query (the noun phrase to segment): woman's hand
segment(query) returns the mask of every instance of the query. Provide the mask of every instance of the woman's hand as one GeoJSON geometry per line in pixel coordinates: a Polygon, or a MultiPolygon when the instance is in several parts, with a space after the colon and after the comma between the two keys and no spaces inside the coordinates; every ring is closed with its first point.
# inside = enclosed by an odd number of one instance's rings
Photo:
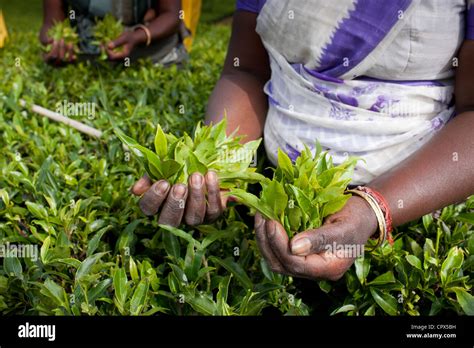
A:
{"type": "Polygon", "coordinates": [[[342,210],[326,218],[324,223],[320,228],[299,233],[290,242],[284,227],[276,220],[266,220],[258,213],[255,217],[255,227],[258,246],[264,258],[273,272],[304,278],[336,280],[340,279],[350,267],[358,255],[344,255],[343,246],[349,250],[357,250],[357,246],[363,246],[371,235],[377,230],[377,219],[370,205],[363,199],[353,195],[342,210]]]}
{"type": "Polygon", "coordinates": [[[44,55],[43,59],[49,64],[58,65],[62,65],[76,61],[77,57],[75,53],[75,48],[73,44],[65,44],[64,39],[58,40],[54,40],[50,38],[45,38],[47,39],[42,40],[44,45],[50,45],[51,48],[49,52],[44,55]]]}
{"type": "Polygon", "coordinates": [[[107,44],[105,48],[107,55],[110,60],[121,60],[125,58],[125,57],[129,57],[134,48],[138,45],[145,42],[146,38],[145,33],[141,30],[137,30],[135,31],[125,31],[116,39],[107,44]]]}
{"type": "Polygon", "coordinates": [[[161,207],[161,211],[159,215],[158,223],[174,226],[180,225],[183,217],[187,225],[198,225],[204,222],[212,222],[220,216],[227,202],[227,197],[221,193],[218,180],[217,173],[213,171],[209,171],[205,176],[199,173],[193,173],[189,178],[188,185],[180,184],[176,184],[171,187],[169,183],[165,180],[160,180],[154,183],[146,175],[137,181],[132,189],[132,193],[137,196],[142,195],[139,205],[143,213],[149,216],[156,215],[161,207]]]}

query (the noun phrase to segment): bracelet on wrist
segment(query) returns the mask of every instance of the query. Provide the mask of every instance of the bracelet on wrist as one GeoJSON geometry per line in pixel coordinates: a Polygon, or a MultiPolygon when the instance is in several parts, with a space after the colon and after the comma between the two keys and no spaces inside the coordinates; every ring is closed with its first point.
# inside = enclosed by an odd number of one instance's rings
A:
{"type": "Polygon", "coordinates": [[[370,188],[362,186],[358,186],[356,189],[346,190],[346,193],[351,193],[356,195],[364,199],[370,206],[373,210],[377,219],[378,227],[379,232],[377,238],[376,236],[377,242],[375,248],[383,244],[386,239],[389,243],[393,245],[393,239],[391,233],[393,228],[392,225],[392,219],[390,210],[388,204],[380,193],[370,188]]]}
{"type": "Polygon", "coordinates": [[[140,29],[144,31],[146,35],[146,46],[149,46],[151,44],[152,38],[150,30],[146,26],[142,24],[139,24],[134,27],[134,31],[137,31],[135,30],[140,29]]]}

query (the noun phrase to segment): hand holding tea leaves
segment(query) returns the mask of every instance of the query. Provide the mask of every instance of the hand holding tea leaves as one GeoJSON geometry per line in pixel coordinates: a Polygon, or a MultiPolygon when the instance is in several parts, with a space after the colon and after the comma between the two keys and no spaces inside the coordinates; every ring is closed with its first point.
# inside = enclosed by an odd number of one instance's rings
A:
{"type": "Polygon", "coordinates": [[[72,28],[68,19],[58,22],[48,29],[46,37],[42,37],[41,41],[47,46],[44,48],[47,53],[44,58],[46,62],[58,65],[64,63],[69,63],[76,60],[77,46],[79,39],[78,35],[74,28],[72,28]]]}
{"type": "Polygon", "coordinates": [[[124,28],[121,22],[117,20],[112,14],[107,14],[101,19],[97,19],[94,29],[95,44],[100,47],[101,51],[100,59],[105,60],[109,58],[112,59],[122,58],[129,55],[135,44],[131,37],[134,34],[130,32],[124,32],[124,28]]]}
{"type": "Polygon", "coordinates": [[[351,182],[350,178],[357,159],[352,158],[338,166],[334,166],[331,159],[321,149],[318,144],[314,157],[307,146],[293,165],[288,156],[280,150],[278,154],[278,166],[271,181],[263,181],[260,198],[240,189],[233,189],[230,193],[257,212],[255,216],[255,226],[257,241],[262,254],[273,271],[294,276],[309,278],[339,279],[352,264],[355,257],[341,257],[332,251],[327,250],[327,246],[340,245],[364,245],[377,228],[376,218],[370,207],[363,199],[344,194],[345,188],[351,182]]]}
{"type": "Polygon", "coordinates": [[[134,48],[141,43],[145,41],[142,40],[142,31],[128,31],[122,33],[118,38],[108,43],[105,50],[107,57],[111,60],[120,60],[130,56],[134,48]]]}
{"type": "Polygon", "coordinates": [[[255,172],[255,168],[249,168],[253,155],[260,144],[260,140],[248,142],[244,144],[240,143],[241,137],[236,137],[235,132],[228,136],[226,134],[226,120],[224,119],[214,126],[207,126],[197,125],[193,138],[185,133],[180,139],[171,134],[165,133],[158,125],[155,140],[155,152],[147,149],[116,129],[116,134],[130,149],[146,169],[148,175],[137,182],[131,191],[137,195],[143,195],[140,201],[140,207],[146,215],[155,215],[161,207],[159,223],[175,226],[179,225],[184,215],[185,222],[190,225],[198,225],[205,221],[213,221],[221,214],[228,198],[221,195],[221,189],[230,189],[240,187],[245,188],[247,183],[258,182],[266,179],[261,175],[255,172]]]}
{"type": "Polygon", "coordinates": [[[304,278],[336,280],[340,279],[353,263],[357,255],[347,256],[326,248],[334,245],[341,246],[364,245],[372,234],[376,231],[377,225],[376,218],[370,207],[361,197],[352,196],[342,210],[328,217],[320,228],[312,229],[299,233],[290,240],[282,224],[275,220],[267,220],[257,213],[255,219],[255,228],[259,249],[273,272],[304,278]]]}

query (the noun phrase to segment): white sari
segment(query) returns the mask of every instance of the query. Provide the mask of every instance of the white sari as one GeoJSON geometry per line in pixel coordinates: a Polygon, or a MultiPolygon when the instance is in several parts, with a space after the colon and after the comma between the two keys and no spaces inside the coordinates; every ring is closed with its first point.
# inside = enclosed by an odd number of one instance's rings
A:
{"type": "Polygon", "coordinates": [[[464,37],[463,0],[392,0],[388,2],[378,0],[292,0],[286,1],[268,0],[257,18],[257,30],[269,54],[272,73],[271,79],[264,88],[269,98],[269,109],[264,131],[265,145],[269,157],[275,164],[278,146],[294,159],[305,144],[313,149],[316,139],[332,155],[335,163],[339,163],[349,156],[361,157],[354,174],[353,184],[364,184],[398,164],[421,147],[453,117],[453,71],[451,63],[464,37]],[[385,3],[383,9],[369,8],[374,1],[385,3]],[[429,34],[438,33],[438,42],[429,42],[429,34]],[[418,53],[426,55],[424,64],[418,53]],[[443,47],[438,46],[440,40],[445,43],[443,47]]]}

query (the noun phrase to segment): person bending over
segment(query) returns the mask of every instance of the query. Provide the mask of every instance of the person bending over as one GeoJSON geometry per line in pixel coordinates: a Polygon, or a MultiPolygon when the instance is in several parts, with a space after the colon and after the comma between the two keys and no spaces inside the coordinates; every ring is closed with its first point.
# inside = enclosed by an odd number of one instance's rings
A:
{"type": "Polygon", "coordinates": [[[181,6],[181,0],[122,0],[112,1],[90,0],[43,0],[44,19],[40,32],[40,42],[51,47],[44,57],[46,62],[56,65],[61,65],[74,62],[78,59],[77,48],[81,53],[80,57],[91,58],[100,55],[100,46],[94,43],[94,27],[97,21],[104,18],[106,14],[111,14],[124,25],[124,31],[121,35],[110,42],[106,43],[105,51],[109,60],[118,61],[128,57],[132,60],[148,57],[155,63],[166,65],[183,63],[187,58],[187,53],[182,41],[189,33],[180,19],[179,13],[181,6]],[[79,42],[78,47],[65,43],[64,39],[56,40],[48,36],[48,31],[55,23],[69,19],[72,26],[76,29],[79,36],[79,42]]]}

